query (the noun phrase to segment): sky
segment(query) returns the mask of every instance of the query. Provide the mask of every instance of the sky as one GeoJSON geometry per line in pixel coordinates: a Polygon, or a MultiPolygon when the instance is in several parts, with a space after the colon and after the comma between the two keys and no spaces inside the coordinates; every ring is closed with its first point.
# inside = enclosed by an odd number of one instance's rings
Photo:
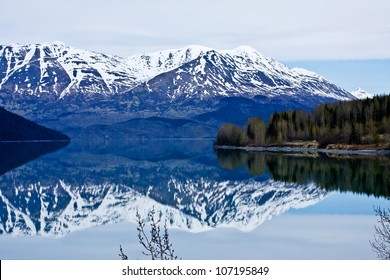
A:
{"type": "MultiPolygon", "coordinates": [[[[0,44],[25,43],[34,43],[60,41],[72,46],[84,49],[123,56],[165,49],[184,47],[191,44],[202,45],[217,49],[231,49],[241,45],[250,45],[263,54],[282,62],[315,61],[376,60],[388,59],[386,64],[390,64],[390,21],[387,16],[390,9],[390,0],[322,0],[318,1],[300,0],[276,0],[272,1],[254,0],[146,0],[140,1],[118,0],[34,0],[19,0],[7,1],[3,0],[1,4],[3,13],[0,19],[0,44]]],[[[377,93],[390,92],[390,83],[382,87],[371,86],[377,93]]],[[[362,81],[362,77],[358,75],[356,81],[362,81]]]]}

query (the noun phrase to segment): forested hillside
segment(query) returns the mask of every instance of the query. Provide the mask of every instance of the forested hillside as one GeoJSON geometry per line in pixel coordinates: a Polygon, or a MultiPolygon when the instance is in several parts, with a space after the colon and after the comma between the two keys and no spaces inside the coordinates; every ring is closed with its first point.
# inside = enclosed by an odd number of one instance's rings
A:
{"type": "Polygon", "coordinates": [[[32,121],[26,119],[16,114],[10,112],[0,107],[0,141],[30,141],[53,140],[63,140],[68,141],[69,137],[57,131],[39,125],[32,121]]]}
{"type": "Polygon", "coordinates": [[[250,146],[284,145],[288,143],[293,143],[312,142],[312,145],[320,147],[326,147],[330,144],[365,145],[376,145],[382,148],[390,148],[390,95],[385,96],[376,96],[371,99],[358,100],[325,104],[315,107],[311,113],[301,110],[291,110],[272,114],[267,125],[261,118],[249,118],[245,128],[240,127],[230,124],[224,124],[218,129],[215,145],[250,146]]]}

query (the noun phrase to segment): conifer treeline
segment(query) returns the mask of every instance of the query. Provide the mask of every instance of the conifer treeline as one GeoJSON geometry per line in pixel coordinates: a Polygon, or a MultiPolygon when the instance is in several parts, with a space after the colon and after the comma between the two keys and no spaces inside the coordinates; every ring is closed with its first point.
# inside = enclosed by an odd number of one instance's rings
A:
{"type": "Polygon", "coordinates": [[[218,131],[215,144],[220,145],[243,146],[262,146],[283,144],[287,142],[302,141],[317,141],[319,147],[324,147],[330,144],[371,144],[390,143],[390,95],[385,96],[377,96],[371,99],[358,100],[324,104],[315,107],[311,113],[301,110],[292,110],[271,114],[268,125],[260,118],[252,118],[248,119],[245,129],[231,124],[225,124],[220,127],[218,131]]]}

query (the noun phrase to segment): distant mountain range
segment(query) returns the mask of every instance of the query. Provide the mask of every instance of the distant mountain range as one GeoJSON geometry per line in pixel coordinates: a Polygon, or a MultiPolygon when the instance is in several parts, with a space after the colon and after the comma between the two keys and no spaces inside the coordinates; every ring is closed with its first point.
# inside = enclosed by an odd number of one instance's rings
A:
{"type": "Polygon", "coordinates": [[[47,95],[55,95],[58,99],[77,94],[96,95],[109,95],[131,93],[160,93],[173,100],[181,97],[202,99],[217,96],[229,97],[234,96],[241,96],[245,97],[259,95],[272,96],[279,95],[301,95],[318,96],[340,100],[347,100],[353,98],[350,93],[336,86],[317,74],[303,69],[290,69],[284,65],[262,55],[252,48],[244,46],[228,51],[219,51],[199,46],[191,46],[174,50],[168,50],[124,58],[86,51],[70,47],[62,43],[0,46],[0,90],[7,93],[17,93],[40,96],[47,95]]]}
{"type": "Polygon", "coordinates": [[[77,49],[56,41],[56,43],[0,46],[0,103],[7,109],[54,128],[72,132],[76,128],[83,128],[93,125],[110,125],[138,118],[188,119],[195,122],[216,127],[226,120],[241,124],[250,116],[258,115],[266,119],[272,112],[289,109],[307,109],[324,102],[356,99],[353,94],[328,81],[324,77],[304,69],[290,68],[270,58],[264,56],[252,48],[244,46],[233,50],[221,51],[199,46],[190,46],[180,49],[163,51],[123,58],[77,49]]]}

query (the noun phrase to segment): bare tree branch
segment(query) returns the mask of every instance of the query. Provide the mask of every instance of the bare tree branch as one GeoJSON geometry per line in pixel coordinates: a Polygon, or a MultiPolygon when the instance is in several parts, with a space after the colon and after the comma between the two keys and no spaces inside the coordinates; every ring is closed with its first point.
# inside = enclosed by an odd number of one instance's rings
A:
{"type": "MultiPolygon", "coordinates": [[[[167,220],[164,221],[163,230],[161,227],[161,213],[157,216],[154,206],[148,213],[146,219],[143,219],[137,210],[136,214],[137,224],[138,239],[143,248],[142,254],[148,256],[153,260],[173,260],[177,259],[169,236],[167,225],[167,220]],[[148,228],[150,228],[149,232],[150,236],[146,233],[148,228]]],[[[127,259],[127,255],[124,254],[120,245],[120,252],[119,256],[123,259],[127,259]]]]}
{"type": "Polygon", "coordinates": [[[370,241],[371,246],[373,251],[377,254],[378,259],[386,260],[390,260],[390,209],[383,209],[380,207],[374,208],[377,218],[378,216],[378,225],[375,226],[375,230],[376,232],[374,236],[374,241],[370,241]]]}
{"type": "Polygon", "coordinates": [[[124,253],[122,248],[120,244],[120,251],[119,256],[120,256],[122,260],[128,260],[128,256],[125,254],[124,253]]]}

